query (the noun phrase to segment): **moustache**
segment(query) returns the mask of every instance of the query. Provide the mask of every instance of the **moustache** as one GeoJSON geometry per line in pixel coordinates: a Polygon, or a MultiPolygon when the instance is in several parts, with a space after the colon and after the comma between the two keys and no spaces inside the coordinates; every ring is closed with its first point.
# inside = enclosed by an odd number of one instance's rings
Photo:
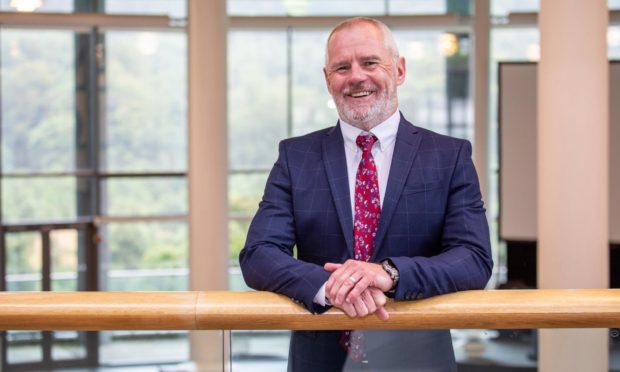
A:
{"type": "Polygon", "coordinates": [[[373,92],[377,91],[378,89],[374,84],[360,83],[361,84],[356,84],[345,87],[342,91],[343,96],[344,95],[349,95],[354,92],[366,91],[373,92]]]}

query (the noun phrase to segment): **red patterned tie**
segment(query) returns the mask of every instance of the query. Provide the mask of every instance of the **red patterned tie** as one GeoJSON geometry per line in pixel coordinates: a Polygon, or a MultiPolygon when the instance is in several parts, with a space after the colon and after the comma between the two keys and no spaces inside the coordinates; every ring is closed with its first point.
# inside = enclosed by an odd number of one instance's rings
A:
{"type": "Polygon", "coordinates": [[[375,136],[365,136],[359,135],[356,140],[356,144],[362,151],[362,158],[358,168],[355,185],[354,222],[354,255],[355,260],[368,261],[372,255],[374,247],[374,240],[378,226],[381,210],[377,171],[376,166],[371,151],[373,146],[377,139],[375,136]]]}
{"type": "MultiPolygon", "coordinates": [[[[372,255],[374,247],[374,242],[381,212],[380,198],[376,166],[371,151],[374,144],[378,139],[371,135],[365,136],[359,135],[356,140],[356,144],[362,151],[362,158],[358,167],[355,184],[354,213],[354,259],[364,261],[368,261],[372,255]]],[[[343,338],[345,348],[353,361],[360,362],[365,359],[365,344],[364,333],[359,331],[344,331],[343,338]]]]}

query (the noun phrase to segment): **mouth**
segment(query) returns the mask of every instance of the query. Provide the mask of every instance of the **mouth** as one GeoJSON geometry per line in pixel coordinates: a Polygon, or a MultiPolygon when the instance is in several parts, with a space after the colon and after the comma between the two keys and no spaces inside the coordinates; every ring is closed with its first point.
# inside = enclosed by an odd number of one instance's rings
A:
{"type": "Polygon", "coordinates": [[[354,92],[348,95],[354,98],[360,98],[369,96],[374,92],[370,91],[362,91],[358,92],[354,92]]]}
{"type": "Polygon", "coordinates": [[[345,92],[345,96],[358,99],[368,97],[375,93],[374,91],[370,90],[359,90],[361,91],[349,92],[345,92]]]}

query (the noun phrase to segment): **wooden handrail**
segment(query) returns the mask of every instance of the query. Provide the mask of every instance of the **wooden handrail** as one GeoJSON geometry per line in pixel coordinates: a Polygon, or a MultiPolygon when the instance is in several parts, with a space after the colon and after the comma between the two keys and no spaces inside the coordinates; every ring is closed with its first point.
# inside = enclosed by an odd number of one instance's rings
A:
{"type": "Polygon", "coordinates": [[[219,329],[295,329],[318,330],[343,329],[436,329],[459,328],[486,329],[551,328],[620,328],[620,290],[613,289],[595,290],[503,290],[467,291],[414,301],[389,302],[386,307],[390,315],[389,321],[380,321],[374,316],[358,319],[350,319],[337,308],[320,315],[313,315],[286,297],[266,292],[46,292],[0,292],[0,330],[196,330],[219,329]]]}

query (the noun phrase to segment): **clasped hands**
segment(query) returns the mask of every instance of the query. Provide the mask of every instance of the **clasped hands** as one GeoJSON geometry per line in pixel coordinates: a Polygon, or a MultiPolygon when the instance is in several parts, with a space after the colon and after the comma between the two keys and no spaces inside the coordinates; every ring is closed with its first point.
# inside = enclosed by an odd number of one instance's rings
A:
{"type": "Polygon", "coordinates": [[[344,264],[332,263],[326,263],[323,268],[331,274],[325,286],[325,293],[331,304],[341,309],[350,317],[364,317],[370,314],[374,314],[381,320],[387,320],[389,316],[384,307],[387,299],[384,293],[392,288],[393,282],[389,275],[385,272],[380,264],[349,259],[344,264]]]}

